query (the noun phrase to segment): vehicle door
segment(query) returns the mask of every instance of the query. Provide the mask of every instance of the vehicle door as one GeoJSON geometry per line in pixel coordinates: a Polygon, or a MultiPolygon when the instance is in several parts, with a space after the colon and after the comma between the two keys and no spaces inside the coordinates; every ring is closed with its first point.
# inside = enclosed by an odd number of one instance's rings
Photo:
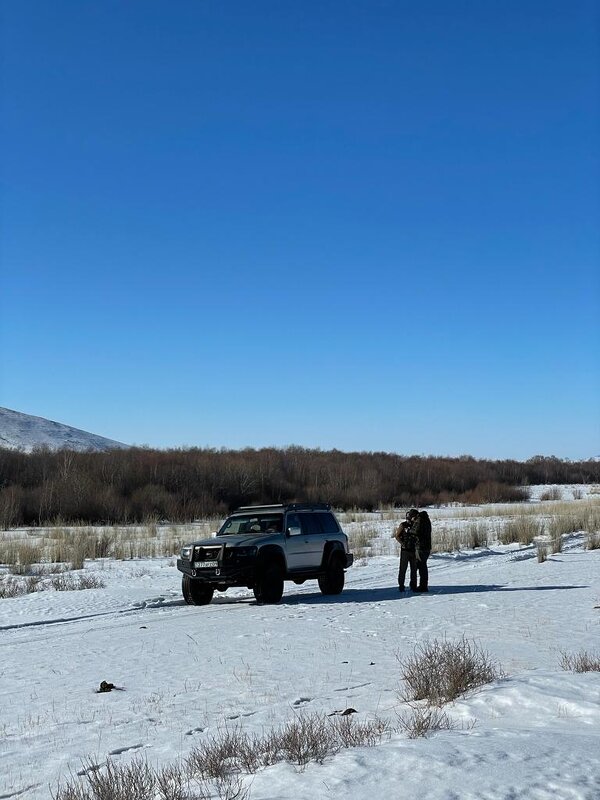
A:
{"type": "Polygon", "coordinates": [[[288,513],[285,524],[287,564],[289,571],[295,571],[309,569],[308,550],[309,545],[308,541],[308,537],[303,531],[298,513],[288,513]]]}
{"type": "Polygon", "coordinates": [[[321,524],[318,513],[312,512],[299,512],[298,515],[302,528],[304,543],[307,568],[312,569],[318,569],[322,562],[323,551],[326,537],[321,524]]]}

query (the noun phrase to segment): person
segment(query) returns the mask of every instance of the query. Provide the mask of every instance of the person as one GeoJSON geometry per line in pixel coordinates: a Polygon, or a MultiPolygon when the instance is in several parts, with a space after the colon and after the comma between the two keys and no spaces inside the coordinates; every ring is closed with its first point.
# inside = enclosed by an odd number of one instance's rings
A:
{"type": "Polygon", "coordinates": [[[416,591],[417,581],[417,574],[415,548],[416,543],[415,539],[410,533],[410,522],[404,521],[397,528],[394,535],[401,547],[398,580],[399,592],[405,592],[405,579],[407,568],[410,565],[410,571],[409,586],[412,591],[416,591]]]}
{"type": "Polygon", "coordinates": [[[427,561],[431,552],[431,522],[428,513],[414,508],[408,511],[406,515],[407,520],[410,526],[408,530],[410,535],[414,537],[416,541],[416,565],[419,578],[419,584],[416,588],[416,592],[428,592],[428,572],[427,561]]]}

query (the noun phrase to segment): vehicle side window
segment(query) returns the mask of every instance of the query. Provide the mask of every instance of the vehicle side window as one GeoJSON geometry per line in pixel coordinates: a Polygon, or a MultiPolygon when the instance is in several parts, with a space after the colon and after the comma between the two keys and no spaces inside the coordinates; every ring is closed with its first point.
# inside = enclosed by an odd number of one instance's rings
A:
{"type": "Polygon", "coordinates": [[[318,514],[306,512],[304,513],[299,513],[298,515],[300,519],[302,527],[302,533],[310,535],[319,534],[323,532],[318,518],[318,514]]]}
{"type": "Polygon", "coordinates": [[[297,514],[293,513],[292,514],[288,514],[286,524],[286,530],[290,528],[300,528],[301,526],[300,521],[297,514]]]}
{"type": "Polygon", "coordinates": [[[319,519],[322,528],[324,533],[328,534],[332,534],[339,533],[339,527],[335,518],[331,513],[325,512],[318,512],[316,515],[319,519]]]}

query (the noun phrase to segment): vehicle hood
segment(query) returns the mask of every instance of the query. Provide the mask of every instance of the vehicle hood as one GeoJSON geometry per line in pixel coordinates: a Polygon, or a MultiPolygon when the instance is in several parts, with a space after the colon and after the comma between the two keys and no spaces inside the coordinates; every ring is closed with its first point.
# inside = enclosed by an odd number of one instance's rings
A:
{"type": "Polygon", "coordinates": [[[224,544],[229,547],[244,546],[252,546],[272,541],[275,542],[282,542],[283,538],[283,534],[279,533],[271,534],[261,533],[263,534],[250,534],[224,535],[191,542],[187,546],[196,546],[209,547],[220,546],[224,544]]]}

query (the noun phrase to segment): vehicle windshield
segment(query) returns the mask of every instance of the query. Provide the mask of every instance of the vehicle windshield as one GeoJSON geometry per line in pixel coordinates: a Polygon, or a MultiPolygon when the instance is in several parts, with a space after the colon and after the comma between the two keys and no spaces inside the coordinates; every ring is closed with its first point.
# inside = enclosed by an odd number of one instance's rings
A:
{"type": "Polygon", "coordinates": [[[220,536],[238,534],[252,534],[274,532],[282,532],[283,528],[283,514],[271,513],[250,513],[242,515],[236,515],[228,518],[216,535],[220,536]]]}

